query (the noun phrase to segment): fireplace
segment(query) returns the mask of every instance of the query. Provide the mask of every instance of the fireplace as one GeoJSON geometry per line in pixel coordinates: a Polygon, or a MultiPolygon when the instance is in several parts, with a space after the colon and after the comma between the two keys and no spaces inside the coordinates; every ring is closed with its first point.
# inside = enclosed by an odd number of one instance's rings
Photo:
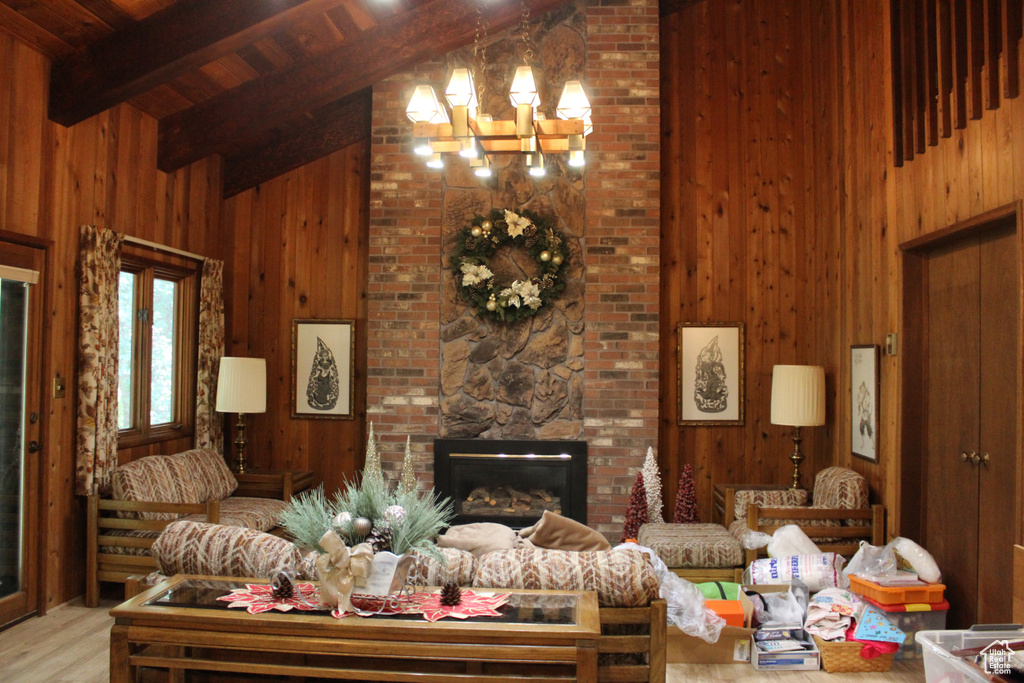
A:
{"type": "Polygon", "coordinates": [[[434,446],[434,483],[438,496],[452,498],[455,515],[452,524],[491,522],[503,524],[517,529],[533,525],[547,509],[586,524],[587,468],[587,444],[583,441],[527,441],[468,439],[436,439],[434,446]]]}

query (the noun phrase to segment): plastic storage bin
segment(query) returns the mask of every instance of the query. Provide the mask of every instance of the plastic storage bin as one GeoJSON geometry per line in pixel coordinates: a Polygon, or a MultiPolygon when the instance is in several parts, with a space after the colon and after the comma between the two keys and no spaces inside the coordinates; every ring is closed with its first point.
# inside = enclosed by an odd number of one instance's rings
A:
{"type": "Polygon", "coordinates": [[[927,584],[919,586],[902,586],[884,587],[855,575],[850,575],[850,591],[869,598],[883,605],[891,605],[907,603],[934,603],[943,601],[945,585],[941,584],[927,584]]]}
{"type": "Polygon", "coordinates": [[[990,679],[979,664],[951,655],[952,651],[969,648],[986,648],[1002,640],[1016,641],[1024,639],[1024,629],[1002,631],[972,630],[918,631],[915,637],[916,641],[921,644],[926,679],[926,683],[965,683],[969,682],[988,683],[990,679]]]}
{"type": "Polygon", "coordinates": [[[911,659],[920,658],[922,653],[922,645],[915,641],[915,633],[919,631],[940,631],[945,629],[947,612],[950,604],[945,600],[939,603],[911,603],[895,605],[884,605],[864,596],[864,600],[882,610],[890,622],[906,634],[906,638],[895,656],[896,659],[911,659]]]}

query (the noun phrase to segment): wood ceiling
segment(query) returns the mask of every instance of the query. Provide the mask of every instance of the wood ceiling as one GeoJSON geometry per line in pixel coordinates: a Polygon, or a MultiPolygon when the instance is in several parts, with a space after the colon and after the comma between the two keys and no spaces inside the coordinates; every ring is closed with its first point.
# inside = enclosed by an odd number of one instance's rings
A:
{"type": "MultiPolygon", "coordinates": [[[[522,12],[517,0],[345,0],[0,0],[0,28],[52,58],[49,118],[67,127],[127,100],[159,121],[158,167],[167,173],[214,153],[224,156],[224,192],[227,197],[370,135],[370,88],[375,82],[473,42],[479,10],[491,35],[518,24],[522,12]]],[[[533,18],[568,0],[524,0],[533,18]]]]}

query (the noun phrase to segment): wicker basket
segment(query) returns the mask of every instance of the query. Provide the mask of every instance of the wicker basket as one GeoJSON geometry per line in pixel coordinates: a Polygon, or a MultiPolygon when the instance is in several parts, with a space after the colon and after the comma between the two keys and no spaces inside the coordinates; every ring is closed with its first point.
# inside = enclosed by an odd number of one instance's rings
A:
{"type": "Polygon", "coordinates": [[[814,641],[821,654],[822,667],[828,672],[832,673],[855,672],[888,672],[896,653],[885,654],[872,659],[861,658],[860,654],[863,644],[859,642],[825,641],[814,635],[814,641]]]}

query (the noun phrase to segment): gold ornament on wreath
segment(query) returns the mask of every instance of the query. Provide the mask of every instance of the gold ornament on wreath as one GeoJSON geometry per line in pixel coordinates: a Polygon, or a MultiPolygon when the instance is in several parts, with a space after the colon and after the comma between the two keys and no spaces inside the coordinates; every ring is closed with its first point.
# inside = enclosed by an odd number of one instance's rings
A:
{"type": "Polygon", "coordinates": [[[568,265],[568,251],[563,234],[552,226],[548,219],[529,211],[514,212],[506,209],[493,209],[488,216],[478,215],[459,232],[451,260],[452,270],[464,298],[480,315],[501,322],[514,322],[536,314],[553,303],[565,288],[563,271],[568,265]],[[499,281],[489,266],[489,260],[499,248],[507,245],[525,249],[538,267],[537,275],[528,279],[517,279],[509,283],[499,281]]]}

